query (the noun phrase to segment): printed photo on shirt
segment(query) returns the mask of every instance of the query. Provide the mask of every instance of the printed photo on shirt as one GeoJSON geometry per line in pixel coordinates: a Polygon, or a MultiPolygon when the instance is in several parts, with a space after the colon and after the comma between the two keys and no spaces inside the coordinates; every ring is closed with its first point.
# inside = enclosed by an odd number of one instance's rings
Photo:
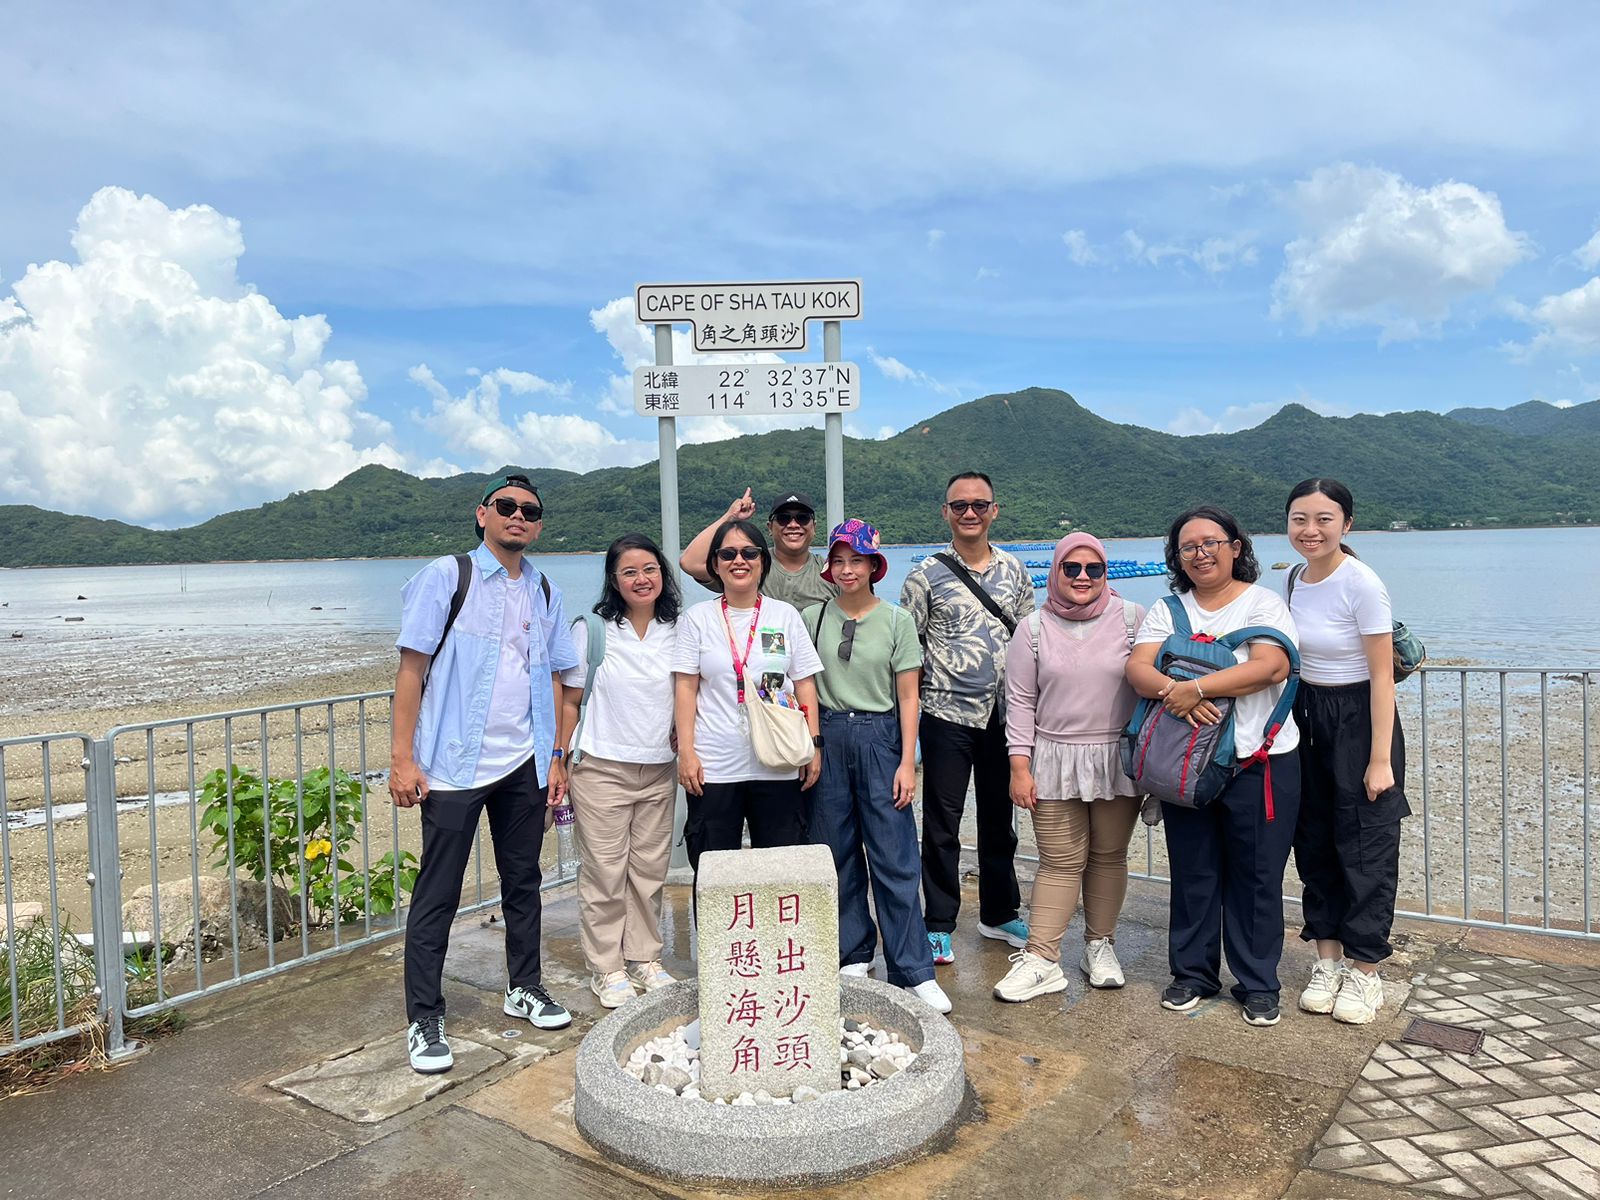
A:
{"type": "Polygon", "coordinates": [[[761,629],[760,634],[760,640],[761,650],[764,655],[775,657],[783,657],[786,653],[786,643],[785,632],[781,629],[761,629]]]}
{"type": "Polygon", "coordinates": [[[783,672],[769,672],[762,673],[760,680],[760,687],[763,691],[774,694],[782,690],[784,686],[785,676],[783,672]]]}

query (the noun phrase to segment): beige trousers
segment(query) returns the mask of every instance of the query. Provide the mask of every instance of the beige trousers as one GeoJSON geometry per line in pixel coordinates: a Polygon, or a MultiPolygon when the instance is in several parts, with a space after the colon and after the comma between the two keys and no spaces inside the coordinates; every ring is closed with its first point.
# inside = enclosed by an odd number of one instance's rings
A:
{"type": "Polygon", "coordinates": [[[662,951],[660,925],[662,892],[669,863],[677,775],[675,760],[657,764],[633,764],[586,755],[571,773],[569,793],[574,812],[581,866],[578,883],[582,948],[591,971],[602,974],[623,970],[627,961],[642,962],[660,959],[662,951]]]}
{"type": "Polygon", "coordinates": [[[1092,801],[1073,799],[1039,799],[1031,815],[1040,861],[1031,896],[1027,950],[1050,961],[1059,960],[1060,942],[1082,895],[1086,941],[1114,937],[1115,927],[1127,890],[1127,850],[1142,802],[1139,797],[1120,796],[1092,801]]]}

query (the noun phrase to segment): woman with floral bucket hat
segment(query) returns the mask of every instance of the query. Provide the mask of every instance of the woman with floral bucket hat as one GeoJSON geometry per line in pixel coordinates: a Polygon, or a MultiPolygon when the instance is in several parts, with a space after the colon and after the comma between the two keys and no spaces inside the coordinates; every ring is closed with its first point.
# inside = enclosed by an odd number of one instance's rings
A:
{"type": "Polygon", "coordinates": [[[841,975],[867,976],[881,933],[887,982],[910,991],[940,1012],[949,1013],[952,1004],[934,978],[919,893],[921,866],[916,825],[910,805],[915,793],[915,749],[919,712],[918,685],[921,651],[914,622],[908,612],[875,596],[873,587],[888,571],[877,529],[855,517],[836,526],[829,535],[824,579],[841,589],[838,598],[808,608],[803,616],[824,667],[818,679],[823,753],[821,776],[811,798],[810,838],[832,850],[839,881],[841,975]],[[875,928],[867,903],[869,875],[877,920],[875,928]]]}

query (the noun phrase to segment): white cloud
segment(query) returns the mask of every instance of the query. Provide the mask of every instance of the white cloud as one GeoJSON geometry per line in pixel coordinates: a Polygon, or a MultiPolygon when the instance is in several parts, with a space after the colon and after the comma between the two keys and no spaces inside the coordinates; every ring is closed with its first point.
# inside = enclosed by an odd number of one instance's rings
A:
{"type": "Polygon", "coordinates": [[[1085,266],[1099,262],[1099,256],[1090,243],[1084,230],[1080,229],[1072,229],[1062,234],[1062,240],[1067,249],[1069,257],[1075,265],[1085,266]]]}
{"type": "Polygon", "coordinates": [[[0,308],[0,498],[142,522],[174,523],[281,496],[293,490],[327,486],[366,463],[404,464],[387,424],[363,409],[367,390],[354,363],[323,357],[332,331],[323,316],[286,317],[236,274],[244,243],[239,223],[204,205],[174,210],[153,197],[110,186],[97,192],[81,210],[71,239],[78,261],[31,265],[0,308]]]}
{"type": "Polygon", "coordinates": [[[900,431],[891,425],[881,425],[875,432],[869,431],[852,419],[848,418],[844,421],[843,430],[846,436],[862,440],[886,440],[896,435],[900,431]]]}
{"type": "Polygon", "coordinates": [[[932,228],[926,231],[926,241],[927,249],[931,251],[936,249],[942,244],[946,237],[946,231],[938,228],[932,228]]]}
{"type": "Polygon", "coordinates": [[[974,277],[976,281],[981,281],[987,279],[999,278],[1001,274],[1000,270],[986,266],[980,266],[977,270],[974,277]]]}
{"type": "Polygon", "coordinates": [[[1561,350],[1583,354],[1600,353],[1600,277],[1594,277],[1583,285],[1560,294],[1546,296],[1530,309],[1520,305],[1510,305],[1511,311],[1520,319],[1541,329],[1527,345],[1514,345],[1509,348],[1520,357],[1527,357],[1545,350],[1561,350]]]}
{"type": "Polygon", "coordinates": [[[1298,404],[1324,416],[1351,416],[1351,409],[1317,400],[1302,390],[1288,400],[1259,402],[1242,405],[1229,405],[1218,415],[1208,413],[1198,407],[1191,406],[1180,411],[1167,425],[1167,431],[1182,436],[1235,432],[1259,426],[1289,403],[1298,404]]]}
{"type": "Polygon", "coordinates": [[[1384,341],[1414,338],[1443,321],[1457,302],[1493,288],[1508,269],[1533,253],[1529,238],[1508,228],[1497,196],[1453,179],[1425,189],[1413,185],[1394,172],[1343,163],[1319,169],[1292,189],[1291,200],[1300,217],[1302,234],[1286,246],[1286,266],[1274,284],[1274,317],[1297,316],[1308,333],[1324,324],[1380,326],[1384,341]]]}
{"type": "Polygon", "coordinates": [[[1584,269],[1593,270],[1600,267],[1600,229],[1581,247],[1575,253],[1575,258],[1584,269]]]}
{"type": "Polygon", "coordinates": [[[869,360],[887,379],[899,383],[912,383],[941,394],[954,396],[960,394],[960,389],[954,385],[943,383],[925,372],[911,367],[895,357],[879,355],[870,345],[867,350],[869,360]]]}
{"type": "Polygon", "coordinates": [[[1227,237],[1213,237],[1191,244],[1176,242],[1150,243],[1132,229],[1124,231],[1122,238],[1125,250],[1130,260],[1143,265],[1160,266],[1167,262],[1197,266],[1209,274],[1220,274],[1240,267],[1254,265],[1258,260],[1258,253],[1253,243],[1254,233],[1243,233],[1227,237]]]}

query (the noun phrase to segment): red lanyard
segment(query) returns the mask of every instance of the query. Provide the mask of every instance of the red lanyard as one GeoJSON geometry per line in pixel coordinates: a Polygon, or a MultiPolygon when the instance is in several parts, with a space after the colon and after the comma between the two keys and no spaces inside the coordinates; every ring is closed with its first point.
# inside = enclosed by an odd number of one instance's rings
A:
{"type": "Polygon", "coordinates": [[[760,599],[758,594],[755,610],[752,616],[747,642],[742,660],[737,651],[728,616],[729,606],[725,596],[721,602],[721,611],[730,646],[730,652],[737,681],[737,703],[741,705],[745,704],[745,667],[749,660],[759,621],[760,599]]]}

